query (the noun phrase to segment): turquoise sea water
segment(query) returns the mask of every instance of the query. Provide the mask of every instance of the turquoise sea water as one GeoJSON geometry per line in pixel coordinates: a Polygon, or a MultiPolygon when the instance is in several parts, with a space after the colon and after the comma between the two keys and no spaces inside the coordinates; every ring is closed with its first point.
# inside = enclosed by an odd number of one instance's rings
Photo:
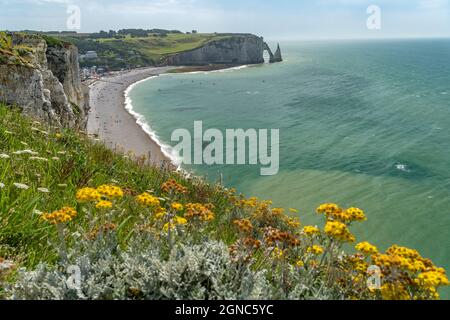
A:
{"type": "MultiPolygon", "coordinates": [[[[192,131],[194,120],[202,120],[205,128],[280,128],[280,173],[272,177],[260,177],[259,166],[193,166],[189,168],[215,181],[221,172],[226,185],[236,187],[245,194],[273,200],[277,206],[299,208],[304,224],[322,224],[320,218],[314,214],[314,209],[322,202],[335,202],[345,206],[358,206],[366,211],[370,220],[353,228],[359,240],[369,240],[384,249],[393,243],[416,248],[425,256],[450,270],[450,40],[392,40],[388,41],[322,42],[283,43],[285,62],[279,64],[255,66],[233,71],[191,74],[166,75],[138,84],[130,93],[134,110],[143,115],[164,144],[171,145],[170,138],[173,129],[186,128],[192,131]]],[[[444,297],[450,298],[450,290],[445,290],[444,297]]]]}

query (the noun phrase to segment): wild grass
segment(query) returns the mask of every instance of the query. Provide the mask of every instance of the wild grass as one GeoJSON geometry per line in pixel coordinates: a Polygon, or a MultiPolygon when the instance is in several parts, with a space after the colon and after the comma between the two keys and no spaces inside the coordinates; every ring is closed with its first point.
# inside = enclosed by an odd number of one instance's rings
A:
{"type": "Polygon", "coordinates": [[[0,105],[0,297],[23,299],[313,299],[439,299],[438,288],[449,284],[445,270],[434,265],[431,260],[422,257],[416,250],[394,245],[383,252],[366,241],[358,243],[353,251],[343,248],[345,243],[357,243],[350,227],[367,219],[365,212],[357,208],[341,208],[334,203],[318,206],[317,213],[325,217],[323,226],[303,226],[295,209],[274,208],[271,202],[246,197],[216,184],[210,184],[200,178],[190,177],[166,167],[157,168],[146,165],[146,159],[112,151],[82,133],[50,126],[21,115],[19,111],[0,105]],[[74,265],[81,269],[83,279],[77,288],[68,287],[66,270],[74,265]]]}
{"type": "MultiPolygon", "coordinates": [[[[53,211],[64,206],[78,206],[74,196],[78,189],[89,186],[98,186],[104,184],[118,184],[133,196],[148,190],[158,190],[161,184],[169,178],[184,180],[178,173],[166,169],[147,166],[141,161],[133,161],[133,156],[113,152],[84,135],[72,131],[48,126],[39,122],[22,116],[18,110],[12,111],[4,106],[0,106],[0,154],[5,158],[0,158],[0,183],[5,186],[0,189],[0,256],[4,257],[13,256],[20,259],[25,266],[33,266],[40,261],[54,261],[56,254],[47,243],[49,238],[56,236],[55,229],[39,221],[39,213],[53,211]],[[14,185],[19,183],[27,186],[22,189],[14,185]]],[[[196,200],[213,201],[220,207],[221,200],[219,191],[215,187],[202,183],[191,185],[190,191],[196,200]]],[[[134,206],[126,204],[129,211],[126,217],[119,218],[115,222],[122,226],[121,239],[129,237],[129,232],[139,213],[134,206]]],[[[83,218],[78,220],[79,225],[87,223],[83,218]]]]}

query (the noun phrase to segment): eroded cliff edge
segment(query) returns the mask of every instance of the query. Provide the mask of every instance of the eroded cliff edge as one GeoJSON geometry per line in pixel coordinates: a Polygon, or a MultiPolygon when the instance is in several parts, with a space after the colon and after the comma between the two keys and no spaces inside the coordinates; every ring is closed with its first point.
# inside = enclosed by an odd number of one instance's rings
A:
{"type": "Polygon", "coordinates": [[[264,51],[268,50],[271,63],[282,61],[281,52],[279,45],[275,56],[263,38],[252,34],[220,34],[213,40],[208,42],[201,47],[192,50],[186,51],[169,56],[166,61],[167,65],[184,66],[200,66],[208,64],[239,65],[264,63],[264,51]]]}
{"type": "Polygon", "coordinates": [[[76,47],[67,43],[35,35],[2,32],[0,36],[0,101],[7,104],[19,106],[26,113],[40,118],[55,125],[85,129],[87,124],[88,102],[88,88],[82,85],[79,74],[78,51],[76,47]]]}

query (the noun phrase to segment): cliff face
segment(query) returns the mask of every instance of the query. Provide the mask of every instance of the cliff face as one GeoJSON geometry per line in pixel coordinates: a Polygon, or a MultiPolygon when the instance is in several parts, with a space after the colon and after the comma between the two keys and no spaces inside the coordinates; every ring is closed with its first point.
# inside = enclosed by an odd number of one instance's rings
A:
{"type": "Polygon", "coordinates": [[[88,101],[88,90],[82,86],[79,76],[78,55],[76,47],[63,43],[52,44],[50,48],[44,39],[34,35],[12,34],[3,34],[0,43],[0,101],[21,107],[25,113],[36,116],[53,124],[84,129],[87,123],[88,101]]]}
{"type": "Polygon", "coordinates": [[[176,54],[168,57],[167,62],[168,65],[194,65],[217,64],[234,64],[238,65],[247,64],[255,64],[264,63],[263,53],[266,48],[263,38],[249,34],[237,34],[233,35],[219,35],[218,39],[210,41],[200,48],[176,54]]]}

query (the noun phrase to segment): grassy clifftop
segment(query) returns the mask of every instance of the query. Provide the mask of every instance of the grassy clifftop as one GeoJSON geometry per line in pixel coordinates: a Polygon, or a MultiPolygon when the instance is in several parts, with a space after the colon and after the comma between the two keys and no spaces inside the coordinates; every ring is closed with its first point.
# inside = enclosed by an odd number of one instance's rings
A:
{"type": "Polygon", "coordinates": [[[133,37],[129,35],[118,38],[92,38],[88,35],[84,36],[65,35],[59,37],[76,45],[82,54],[88,51],[96,51],[99,57],[98,59],[81,61],[81,65],[87,67],[95,65],[97,66],[106,65],[113,69],[141,66],[149,66],[156,65],[162,62],[168,55],[198,48],[202,46],[209,41],[220,39],[226,37],[225,35],[209,34],[196,34],[168,33],[170,34],[158,35],[159,34],[137,37],[133,37]]]}
{"type": "Polygon", "coordinates": [[[350,229],[362,227],[367,215],[359,208],[341,209],[337,204],[323,204],[316,211],[325,218],[322,226],[303,226],[296,209],[274,208],[271,202],[246,197],[219,185],[210,184],[199,178],[187,178],[180,174],[163,168],[145,166],[145,159],[132,160],[132,156],[111,151],[79,132],[51,127],[23,116],[17,111],[0,105],[0,296],[21,299],[360,299],[437,299],[439,287],[449,284],[445,272],[414,250],[395,245],[383,251],[367,242],[357,242],[350,229]],[[67,286],[67,278],[74,267],[81,272],[81,281],[76,288],[67,286]],[[366,283],[374,277],[380,276],[381,287],[369,289],[366,283]],[[367,272],[369,265],[377,266],[380,274],[367,272]],[[351,250],[343,244],[353,244],[351,250]]]}

